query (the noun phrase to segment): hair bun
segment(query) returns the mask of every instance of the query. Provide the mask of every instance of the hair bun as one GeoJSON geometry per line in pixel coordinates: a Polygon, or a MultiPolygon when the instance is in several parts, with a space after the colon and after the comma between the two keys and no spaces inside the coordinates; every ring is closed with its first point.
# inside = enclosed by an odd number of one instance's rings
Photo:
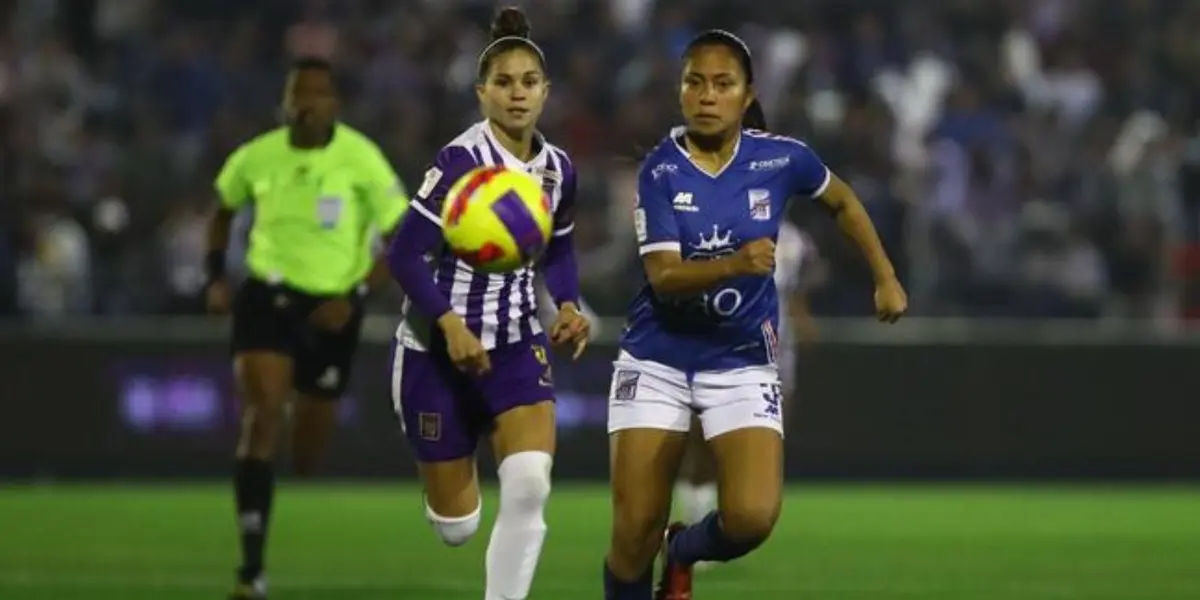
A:
{"type": "Polygon", "coordinates": [[[491,26],[491,37],[493,41],[507,37],[516,37],[528,39],[531,32],[531,28],[528,18],[518,7],[507,7],[498,12],[491,26]]]}

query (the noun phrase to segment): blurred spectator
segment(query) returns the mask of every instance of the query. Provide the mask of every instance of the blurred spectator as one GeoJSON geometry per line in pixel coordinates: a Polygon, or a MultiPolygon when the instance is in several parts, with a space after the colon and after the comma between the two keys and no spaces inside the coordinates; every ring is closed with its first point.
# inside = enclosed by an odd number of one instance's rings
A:
{"type": "Polygon", "coordinates": [[[49,318],[85,314],[91,310],[91,256],[87,232],[69,213],[60,193],[50,181],[41,184],[24,233],[27,241],[18,263],[19,304],[24,313],[41,318],[49,318]]]}
{"type": "MultiPolygon", "coordinates": [[[[605,0],[594,2],[529,0],[535,36],[546,50],[555,89],[543,121],[547,135],[574,153],[582,174],[578,241],[588,297],[600,312],[619,312],[640,281],[627,274],[636,260],[631,222],[633,148],[655,143],[676,119],[677,55],[691,34],[716,25],[741,33],[755,52],[759,93],[778,132],[807,139],[862,196],[911,291],[917,314],[987,316],[1170,318],[1181,313],[1174,294],[1200,288],[1200,269],[1185,268],[1200,242],[1200,105],[1193,76],[1200,68],[1193,41],[1200,22],[1200,3],[1107,0],[1100,11],[1092,0],[970,0],[957,2],[798,0],[778,5],[740,0],[605,0]]],[[[476,0],[355,0],[156,2],[149,0],[98,0],[82,3],[23,0],[0,9],[0,224],[0,301],[19,261],[21,306],[31,313],[191,311],[198,282],[199,248],[209,181],[233,146],[274,124],[286,62],[297,56],[331,57],[345,88],[344,118],[373,135],[412,187],[439,146],[476,116],[475,64],[493,4],[476,0]],[[56,172],[57,190],[48,195],[41,173],[56,172]],[[32,215],[22,230],[17,215],[32,215]]],[[[796,215],[824,248],[831,273],[812,300],[819,313],[845,315],[870,313],[870,280],[829,223],[798,203],[796,215]]]]}

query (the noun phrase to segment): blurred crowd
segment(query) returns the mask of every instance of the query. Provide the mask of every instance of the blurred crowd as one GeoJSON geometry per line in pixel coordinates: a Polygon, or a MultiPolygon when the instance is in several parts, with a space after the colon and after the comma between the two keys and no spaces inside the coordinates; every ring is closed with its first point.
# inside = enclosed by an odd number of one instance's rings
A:
{"type": "MultiPolygon", "coordinates": [[[[926,315],[1176,319],[1197,302],[1195,244],[1200,237],[1200,104],[1195,104],[1200,58],[1200,0],[527,0],[536,39],[548,55],[553,88],[542,129],[579,162],[582,186],[577,237],[588,299],[604,314],[618,314],[637,285],[631,223],[636,148],[652,144],[677,120],[678,56],[691,35],[718,26],[742,34],[755,52],[758,90],[774,130],[806,139],[863,198],[912,294],[914,312],[926,315]]],[[[345,94],[344,119],[373,136],[412,188],[437,149],[477,116],[472,88],[475,65],[495,3],[469,0],[12,0],[0,4],[0,312],[30,315],[184,313],[198,310],[205,219],[212,202],[211,179],[232,147],[274,124],[287,62],[298,55],[332,58],[345,94]]],[[[823,213],[799,202],[791,216],[816,240],[822,258],[810,277],[812,306],[819,315],[869,315],[871,282],[865,268],[823,213]]]]}

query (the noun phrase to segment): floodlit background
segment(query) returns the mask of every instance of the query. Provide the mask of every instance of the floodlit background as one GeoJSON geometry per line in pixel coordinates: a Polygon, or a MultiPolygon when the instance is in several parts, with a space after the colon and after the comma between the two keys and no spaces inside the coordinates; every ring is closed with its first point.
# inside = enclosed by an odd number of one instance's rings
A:
{"type": "MultiPolygon", "coordinates": [[[[698,598],[930,600],[1176,599],[1200,598],[1200,494],[1184,482],[1200,477],[1200,352],[1188,323],[1200,309],[1200,0],[540,0],[525,2],[555,86],[541,126],[577,162],[582,180],[577,239],[587,300],[604,316],[601,339],[581,362],[556,364],[562,435],[549,545],[534,598],[598,598],[600,559],[607,544],[605,397],[624,305],[640,283],[630,221],[636,148],[655,142],[676,119],[677,56],[694,33],[716,26],[742,34],[755,53],[759,93],[774,131],[805,139],[861,194],[911,294],[912,319],[889,329],[871,322],[870,275],[824,214],[798,202],[790,216],[813,238],[820,254],[803,272],[820,337],[803,351],[788,440],[791,492],[778,535],[759,556],[700,576],[698,598]]],[[[331,58],[346,96],[344,119],[374,136],[411,189],[438,148],[476,118],[471,79],[495,3],[469,0],[9,0],[0,6],[0,482],[0,573],[0,599],[218,598],[231,579],[236,556],[229,473],[237,416],[226,349],[227,323],[199,314],[204,230],[215,170],[236,144],[275,124],[286,64],[297,55],[331,58]]],[[[280,493],[269,560],[276,598],[480,598],[482,540],[457,553],[439,547],[423,522],[409,454],[389,412],[386,354],[401,293],[379,295],[322,484],[286,483],[280,493]]]]}

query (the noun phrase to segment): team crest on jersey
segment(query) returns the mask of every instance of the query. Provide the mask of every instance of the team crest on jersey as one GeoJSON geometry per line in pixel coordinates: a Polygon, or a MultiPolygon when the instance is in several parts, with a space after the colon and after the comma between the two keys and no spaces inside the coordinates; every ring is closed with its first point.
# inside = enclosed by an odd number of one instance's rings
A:
{"type": "Polygon", "coordinates": [[[751,218],[758,221],[769,221],[771,218],[771,200],[770,191],[766,189],[751,189],[748,193],[748,199],[751,218]]]}
{"type": "Polygon", "coordinates": [[[535,359],[542,368],[542,373],[539,378],[539,385],[543,387],[553,387],[553,377],[552,368],[545,347],[537,344],[533,344],[532,349],[535,359]]]}
{"type": "Polygon", "coordinates": [[[420,439],[433,442],[439,441],[441,437],[441,415],[438,413],[425,413],[423,412],[418,414],[418,432],[420,439]]]}
{"type": "Polygon", "coordinates": [[[334,229],[340,220],[343,209],[343,202],[342,198],[335,196],[327,196],[317,199],[317,218],[321,227],[325,229],[334,229]]]}
{"type": "Polygon", "coordinates": [[[617,401],[631,401],[635,399],[637,390],[640,373],[636,371],[626,370],[619,370],[615,373],[611,395],[612,400],[617,401]]]}
{"type": "Polygon", "coordinates": [[[709,258],[716,258],[735,253],[735,242],[732,229],[727,230],[722,233],[718,225],[712,225],[712,236],[707,236],[703,233],[699,234],[699,242],[691,245],[693,251],[688,258],[704,259],[709,258]]]}

